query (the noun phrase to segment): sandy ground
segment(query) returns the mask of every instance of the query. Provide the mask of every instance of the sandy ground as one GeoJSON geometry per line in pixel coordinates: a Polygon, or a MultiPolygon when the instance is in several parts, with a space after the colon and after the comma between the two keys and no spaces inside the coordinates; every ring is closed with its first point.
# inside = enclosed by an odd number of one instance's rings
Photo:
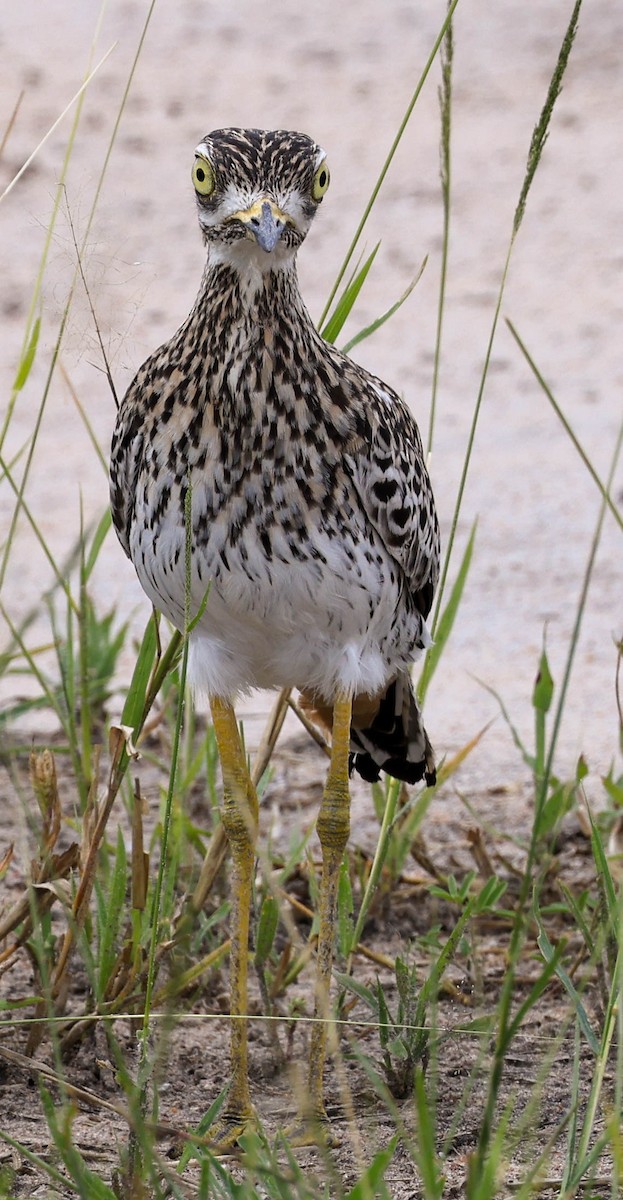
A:
{"type": "MultiPolygon", "coordinates": [[[[89,214],[126,79],[149,5],[132,0],[110,0],[99,34],[93,60],[114,47],[88,90],[67,179],[67,201],[79,240],[86,236],[84,267],[119,393],[145,357],[179,325],[194,298],[203,262],[189,175],[194,145],[207,130],[225,124],[300,127],[328,148],[333,184],[299,264],[310,312],[318,315],[444,15],[445,3],[293,3],[209,5],[190,1],[156,4],[94,219],[87,233],[89,214]]],[[[499,711],[479,680],[500,693],[523,736],[531,737],[530,695],[545,624],[553,673],[560,680],[599,504],[599,495],[502,322],[496,340],[459,528],[458,552],[478,516],[476,554],[456,630],[429,698],[428,725],[440,753],[455,751],[499,711]]],[[[623,376],[620,224],[623,168],[618,115],[623,109],[623,9],[608,0],[586,3],[572,60],[512,262],[502,313],[513,320],[602,477],[607,474],[619,425],[623,376]]],[[[446,538],[529,141],[571,9],[570,0],[545,0],[528,8],[517,0],[462,0],[456,16],[451,253],[438,416],[431,470],[446,538]]],[[[425,274],[409,302],[356,356],[404,394],[425,430],[429,413],[442,225],[438,171],[438,65],[434,65],[369,225],[366,246],[383,239],[374,272],[347,333],[353,333],[396,299],[428,255],[425,274]]],[[[24,96],[0,166],[4,187],[71,99],[87,66],[98,11],[95,4],[66,0],[46,7],[27,2],[4,6],[1,25],[0,125],[4,127],[22,89],[24,96]]],[[[605,522],[560,740],[559,766],[567,774],[582,750],[594,774],[594,795],[617,747],[614,637],[621,637],[623,566],[621,532],[610,517],[605,522]]],[[[55,371],[25,497],[50,544],[61,559],[78,532],[80,503],[91,520],[107,503],[107,486],[65,381],[55,371]]],[[[0,209],[2,336],[0,346],[2,396],[9,392],[71,125],[66,116],[0,209]]],[[[18,401],[4,457],[15,455],[32,431],[77,256],[65,215],[56,226],[44,285],[41,346],[30,378],[18,401]]],[[[86,300],[78,287],[59,356],[102,446],[107,449],[114,413],[86,300]]],[[[51,581],[49,570],[22,519],[1,599],[15,621],[51,581]]],[[[111,536],[94,580],[93,594],[101,610],[114,604],[141,629],[147,610],[131,568],[111,536]]],[[[460,777],[466,791],[526,773],[500,718],[460,777]]],[[[6,529],[13,500],[6,485],[0,489],[1,529],[6,529]]],[[[32,645],[49,636],[44,621],[31,631],[32,645]]],[[[247,712],[264,713],[265,697],[253,697],[247,712]]],[[[11,680],[2,684],[4,701],[16,690],[11,680]]],[[[622,469],[613,493],[622,501],[622,469]]]]}
{"type": "MultiPolygon", "coordinates": [[[[427,1078],[437,1145],[443,1152],[444,1200],[465,1198],[465,1173],[482,1125],[494,1039],[482,1035],[482,1022],[495,1011],[508,964],[509,924],[503,910],[516,902],[524,853],[510,839],[520,840],[531,804],[525,789],[499,789],[476,798],[481,843],[498,878],[507,885],[500,912],[473,919],[446,972],[433,1019],[442,1039],[433,1050],[427,1078]]],[[[567,1128],[575,1069],[574,1024],[566,991],[554,979],[525,1016],[506,1059],[497,1112],[511,1115],[507,1151],[495,1191],[496,1200],[512,1200],[531,1165],[546,1151],[542,1196],[558,1195],[567,1155],[567,1128]]],[[[329,1164],[314,1150],[297,1150],[296,1159],[314,1196],[343,1196],[335,1185],[336,1173],[350,1190],[377,1149],[387,1146],[396,1129],[396,1115],[413,1134],[418,1124],[412,1097],[398,1098],[388,1111],[361,1060],[380,1064],[379,1040],[368,1009],[361,1002],[344,1014],[349,1024],[340,1025],[340,1069],[331,1057],[325,1073],[325,1096],[332,1127],[340,1142],[329,1164]]],[[[154,1074],[158,1090],[160,1120],[174,1130],[193,1129],[230,1077],[226,1015],[229,1010],[226,967],[214,964],[188,992],[176,998],[174,1020],[153,1024],[154,1074]]],[[[457,910],[432,892],[427,862],[410,859],[399,881],[381,882],[361,937],[367,953],[354,955],[353,978],[374,990],[380,981],[390,1012],[397,1012],[395,973],[382,963],[399,955],[424,979],[431,967],[430,931],[447,936],[456,923],[457,910]]],[[[249,1070],[252,1095],[263,1129],[269,1138],[294,1120],[303,1066],[309,1055],[309,1022],[313,963],[274,1000],[278,1024],[265,1022],[255,971],[249,972],[249,1070]]],[[[540,891],[542,919],[552,945],[564,944],[592,1028],[600,1031],[603,1021],[603,979],[571,914],[561,904],[561,885],[576,895],[596,895],[595,867],[588,838],[573,817],[565,820],[540,891]]],[[[81,1101],[71,1130],[90,1169],[108,1183],[127,1141],[126,1123],[101,1103],[128,1103],[115,1072],[102,1022],[92,1030],[83,1024],[78,1041],[63,1050],[65,1080],[91,1093],[92,1104],[81,1101]]],[[[56,1066],[49,1041],[45,1037],[32,1058],[13,1058],[26,1050],[26,1030],[18,1025],[33,1009],[0,1014],[0,1128],[30,1151],[58,1165],[35,1084],[38,1062],[56,1066]]],[[[317,814],[324,760],[302,737],[277,747],[268,802],[262,805],[260,844],[291,847],[293,829],[309,829],[317,814]]],[[[444,789],[431,807],[425,833],[425,851],[438,870],[461,878],[477,864],[466,839],[466,816],[459,799],[444,789]]],[[[0,1195],[4,1166],[16,1170],[9,1195],[34,1200],[71,1200],[75,1191],[57,1186],[0,1140],[0,1195]]],[[[197,930],[161,960],[156,991],[218,944],[223,928],[219,921],[201,940],[197,930]]],[[[363,787],[355,789],[351,868],[355,896],[375,841],[363,787]]],[[[400,1145],[383,1178],[393,1200],[420,1200],[425,1190],[407,1145],[400,1145]]],[[[63,1015],[74,1019],[90,1009],[91,995],[80,954],[74,954],[61,1003],[63,1015]]],[[[21,950],[0,980],[0,994],[10,1001],[36,992],[31,957],[21,950]]],[[[543,966],[531,927],[516,974],[512,1001],[518,1010],[543,966]]],[[[155,797],[166,781],[156,761],[167,761],[165,732],[151,741],[152,761],[146,756],[138,768],[143,796],[155,797]]],[[[578,1067],[579,1121],[583,1119],[597,1062],[588,1042],[582,1039],[578,1067]]],[[[125,1015],[116,1018],[113,1032],[128,1071],[136,1073],[136,1033],[125,1015]]],[[[293,910],[277,932],[276,953],[309,937],[310,923],[293,910]]],[[[615,1103],[616,1053],[607,1062],[596,1131],[615,1103]]],[[[612,1196],[612,1164],[607,1152],[597,1162],[591,1197],[612,1196]]],[[[311,904],[305,861],[288,877],[287,893],[311,904]]],[[[205,796],[199,785],[186,798],[190,819],[198,828],[206,825],[205,796]]],[[[180,1140],[170,1132],[157,1140],[160,1159],[170,1166],[179,1158],[180,1140]]],[[[23,873],[10,870],[0,895],[15,903],[23,892],[23,873]]],[[[15,832],[15,809],[0,803],[0,845],[15,832]]],[[[58,755],[60,796],[73,794],[72,765],[58,755]]],[[[207,898],[206,913],[212,913],[226,893],[222,877],[207,898]]],[[[195,874],[181,863],[176,882],[182,895],[195,874]]],[[[179,1182],[197,1196],[197,1172],[191,1167],[179,1182]]],[[[51,917],[58,938],[67,923],[59,904],[51,917]]],[[[141,1004],[140,994],[124,997],[124,1013],[141,1004]]],[[[27,795],[25,755],[17,768],[27,795]]],[[[74,822],[61,831],[61,843],[73,838],[74,822]]]]}
{"type": "MultiPolygon", "coordinates": [[[[83,264],[119,394],[147,354],[174,331],[193,301],[203,264],[189,175],[193,148],[205,131],[223,124],[284,125],[308,131],[328,149],[333,183],[299,263],[310,312],[318,315],[445,13],[445,0],[292,3],[211,5],[189,0],[156,4],[93,222],[87,225],[97,183],[148,6],[144,0],[109,0],[92,61],[115,46],[87,92],[67,180],[67,203],[79,241],[86,238],[83,264]]],[[[497,335],[461,518],[453,572],[475,517],[479,530],[472,569],[454,635],[428,699],[427,722],[439,753],[455,752],[499,711],[483,683],[499,692],[523,737],[531,738],[530,696],[545,625],[553,674],[560,680],[600,503],[595,487],[501,321],[497,335]]],[[[621,205],[623,178],[619,115],[623,108],[623,10],[611,0],[587,1],[564,89],[514,254],[502,312],[514,322],[601,475],[607,474],[621,418],[621,205]]],[[[572,5],[571,1],[460,0],[455,29],[452,238],[438,416],[431,470],[446,540],[526,155],[572,5]]],[[[428,266],[411,300],[356,356],[405,395],[425,431],[429,417],[442,229],[438,166],[438,66],[433,67],[366,233],[367,247],[382,239],[374,272],[345,337],[395,301],[428,255],[428,266]]],[[[86,69],[99,11],[86,0],[42,4],[4,5],[0,25],[0,136],[22,90],[20,111],[0,162],[0,193],[74,95],[86,69]]],[[[590,763],[589,792],[596,804],[617,743],[614,639],[623,633],[621,532],[610,517],[604,526],[559,744],[558,769],[569,775],[581,750],[590,763]]],[[[62,561],[79,529],[81,503],[88,522],[107,504],[107,485],[64,377],[57,368],[50,386],[25,499],[55,553],[62,561]]],[[[66,116],[14,190],[0,204],[1,395],[9,394],[70,129],[66,116]]],[[[475,803],[491,852],[502,843],[501,874],[507,871],[508,844],[488,834],[491,824],[518,840],[531,815],[527,772],[500,717],[458,775],[457,788],[475,803]]],[[[9,461],[32,435],[77,257],[65,212],[55,227],[43,289],[41,345],[30,379],[18,399],[4,456],[9,461]]],[[[105,451],[115,414],[84,292],[77,287],[59,359],[105,451]]],[[[181,1027],[173,1058],[184,1084],[163,1094],[164,1113],[185,1126],[199,1116],[228,1072],[221,1029],[210,1042],[205,1026],[196,1034],[181,1027]]],[[[321,770],[301,737],[280,747],[273,790],[262,814],[267,825],[314,820],[321,770]]],[[[52,581],[49,569],[24,520],[20,521],[1,595],[10,620],[18,621],[52,581]]],[[[111,535],[92,583],[100,611],[114,605],[141,630],[148,610],[130,566],[111,535]]],[[[444,789],[431,811],[425,838],[432,857],[460,876],[470,865],[460,798],[444,789]]],[[[440,916],[430,896],[394,895],[388,923],[377,930],[384,950],[393,954],[440,916]]],[[[251,1051],[252,1084],[273,1124],[289,1115],[290,1085],[272,1075],[274,1054],[260,1030],[251,1051]]],[[[549,1137],[567,1103],[570,1056],[558,1056],[535,1132],[534,1145],[549,1137]]],[[[41,1113],[25,1100],[23,1074],[4,1078],[5,1110],[21,1117],[21,1139],[40,1151],[41,1113]]],[[[444,1048],[440,1131],[453,1119],[466,1048],[457,1042],[444,1048]]],[[[82,1113],[75,1124],[81,1146],[109,1166],[119,1131],[82,1113]]],[[[505,1083],[520,1095],[546,1042],[538,1021],[522,1041],[505,1083]]],[[[477,1092],[448,1170],[462,1180],[464,1155],[477,1134],[482,1093],[477,1092]]],[[[89,1043],[69,1066],[72,1079],[106,1092],[89,1043]]],[[[578,883],[586,841],[569,825],[563,878],[578,883]]],[[[507,935],[502,931],[481,973],[493,995],[504,968],[507,935]]],[[[371,826],[367,789],[356,785],[353,842],[366,843],[371,826]]],[[[415,1195],[412,1167],[396,1158],[391,1179],[395,1198],[415,1195]]],[[[245,705],[248,743],[257,735],[269,699],[256,695],[245,705]]],[[[0,784],[0,848],[13,837],[16,812],[0,784]]],[[[387,1132],[368,1096],[356,1095],[373,1141],[387,1132]]],[[[0,490],[0,543],[14,503],[4,480],[0,490]]],[[[0,679],[0,703],[27,689],[21,680],[0,679]]],[[[561,1027],[561,1010],[545,1008],[539,1018],[547,1032],[561,1027]]],[[[50,638],[45,616],[29,632],[32,647],[50,638]]],[[[23,1195],[41,1195],[34,1183],[22,1169],[23,1195]]],[[[121,668],[126,680],[133,657],[129,646],[121,668]]],[[[621,467],[612,492],[623,502],[621,467]]],[[[306,1053],[297,1033],[295,1059],[306,1053]]]]}

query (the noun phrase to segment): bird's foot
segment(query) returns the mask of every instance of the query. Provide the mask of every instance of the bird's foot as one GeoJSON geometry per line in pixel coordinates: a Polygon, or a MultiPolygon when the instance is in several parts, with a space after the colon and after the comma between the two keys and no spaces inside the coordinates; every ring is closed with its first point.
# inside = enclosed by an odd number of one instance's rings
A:
{"type": "Polygon", "coordinates": [[[244,1111],[227,1112],[209,1129],[210,1147],[216,1155],[225,1154],[235,1149],[238,1145],[241,1137],[250,1132],[256,1132],[259,1128],[259,1121],[254,1109],[250,1108],[244,1111]]]}
{"type": "Polygon", "coordinates": [[[314,1146],[331,1149],[341,1146],[341,1139],[332,1127],[324,1109],[319,1112],[302,1114],[291,1124],[282,1131],[292,1147],[314,1146]]]}

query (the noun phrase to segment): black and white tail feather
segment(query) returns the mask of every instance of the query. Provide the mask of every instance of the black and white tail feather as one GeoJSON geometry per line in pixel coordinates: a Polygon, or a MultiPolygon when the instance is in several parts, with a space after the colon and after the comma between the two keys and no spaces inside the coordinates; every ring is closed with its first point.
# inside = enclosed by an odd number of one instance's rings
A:
{"type": "Polygon", "coordinates": [[[349,760],[350,771],[355,770],[368,782],[378,782],[381,770],[409,784],[414,784],[424,778],[428,786],[433,786],[436,781],[434,753],[425,729],[409,675],[405,672],[398,675],[388,688],[370,725],[366,728],[351,727],[351,752],[349,760]]]}

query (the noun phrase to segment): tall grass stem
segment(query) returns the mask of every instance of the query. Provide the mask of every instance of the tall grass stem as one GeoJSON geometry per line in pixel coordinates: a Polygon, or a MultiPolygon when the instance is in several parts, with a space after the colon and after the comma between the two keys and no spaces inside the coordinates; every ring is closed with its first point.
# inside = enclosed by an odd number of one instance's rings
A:
{"type": "Polygon", "coordinates": [[[452,71],[454,44],[453,37],[453,23],[449,21],[441,46],[441,69],[442,81],[439,90],[441,125],[440,150],[440,176],[443,211],[443,225],[440,275],[435,342],[431,402],[426,449],[427,460],[432,452],[440,368],[443,321],[445,310],[447,269],[448,264],[450,228],[451,180],[451,126],[452,104],[452,71]]]}
{"type": "Polygon", "coordinates": [[[347,270],[395,154],[401,141],[423,87],[458,4],[460,0],[452,0],[446,16],[406,110],[382,167],[339,271],[317,325],[323,326],[341,282],[347,270]]]}

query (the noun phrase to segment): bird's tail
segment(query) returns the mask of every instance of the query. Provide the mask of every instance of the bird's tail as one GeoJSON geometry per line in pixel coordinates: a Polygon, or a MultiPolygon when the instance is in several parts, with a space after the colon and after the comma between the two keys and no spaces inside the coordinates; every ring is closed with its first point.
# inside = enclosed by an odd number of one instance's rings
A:
{"type": "Polygon", "coordinates": [[[367,725],[361,724],[355,710],[351,730],[351,749],[350,764],[366,781],[377,782],[381,770],[412,785],[424,778],[428,786],[432,786],[436,779],[434,754],[425,729],[409,675],[404,671],[391,682],[384,695],[379,698],[377,711],[367,725]]]}
{"type": "MultiPolygon", "coordinates": [[[[421,714],[408,673],[402,672],[391,682],[383,695],[372,699],[368,697],[356,697],[353,704],[351,736],[350,770],[356,770],[366,781],[377,782],[382,771],[411,785],[424,778],[428,786],[433,786],[436,780],[434,753],[423,723],[421,714]]],[[[302,695],[303,705],[312,718],[331,729],[331,710],[313,697],[302,695]]]]}

